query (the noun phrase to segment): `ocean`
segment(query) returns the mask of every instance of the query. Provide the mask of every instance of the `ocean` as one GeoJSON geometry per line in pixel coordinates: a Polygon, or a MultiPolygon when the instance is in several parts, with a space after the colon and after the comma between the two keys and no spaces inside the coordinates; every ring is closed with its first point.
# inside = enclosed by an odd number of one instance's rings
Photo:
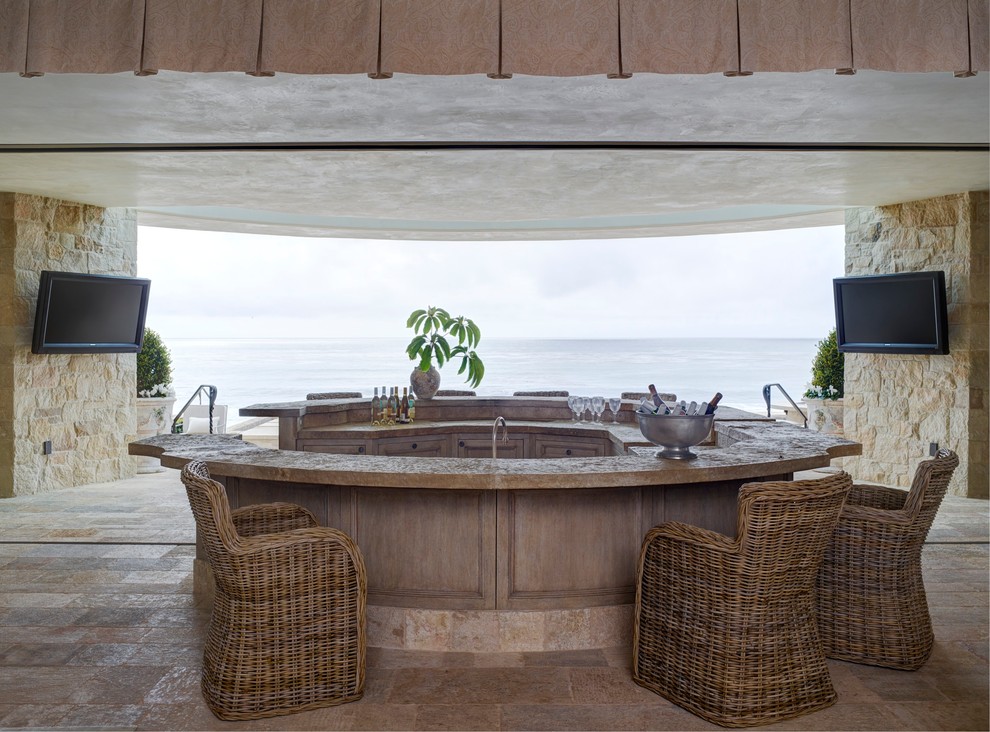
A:
{"type": "MultiPolygon", "coordinates": [[[[624,391],[644,391],[651,382],[662,392],[675,393],[679,399],[706,401],[717,391],[723,392],[723,404],[765,414],[761,388],[768,383],[780,383],[797,402],[807,387],[817,339],[696,338],[692,339],[512,339],[484,338],[477,350],[485,365],[485,378],[476,390],[479,396],[508,395],[517,390],[560,389],[584,396],[617,396],[624,391]]],[[[369,398],[375,386],[406,386],[414,364],[405,357],[406,339],[385,338],[381,339],[165,339],[173,360],[173,380],[179,409],[201,383],[218,387],[218,403],[228,405],[228,427],[237,423],[239,408],[258,403],[304,400],[307,393],[322,391],[359,391],[369,398]]],[[[442,388],[467,389],[463,377],[458,375],[459,362],[441,368],[442,388]]],[[[774,404],[782,402],[775,390],[774,404]]]]}

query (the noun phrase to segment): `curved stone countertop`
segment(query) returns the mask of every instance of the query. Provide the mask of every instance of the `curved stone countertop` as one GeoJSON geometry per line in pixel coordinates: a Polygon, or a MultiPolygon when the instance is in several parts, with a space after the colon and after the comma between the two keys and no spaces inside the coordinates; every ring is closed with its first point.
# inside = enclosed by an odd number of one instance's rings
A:
{"type": "MultiPolygon", "coordinates": [[[[630,451],[620,456],[542,459],[427,457],[392,457],[368,455],[344,455],[261,448],[232,436],[200,435],[161,435],[130,443],[130,454],[158,457],[164,467],[179,468],[194,459],[204,460],[215,475],[297,483],[356,486],[466,490],[528,490],[621,487],[648,485],[673,485],[755,478],[828,466],[832,458],[862,454],[862,445],[831,435],[825,435],[786,423],[766,420],[734,410],[719,408],[728,417],[714,421],[719,445],[692,447],[698,458],[690,461],[657,459],[655,447],[645,447],[638,428],[627,424],[598,425],[532,420],[509,424],[510,434],[514,428],[575,436],[606,438],[630,451]]],[[[250,410],[268,416],[297,417],[316,405],[311,402],[260,406],[250,410]]],[[[439,422],[397,427],[405,435],[417,434],[416,429],[437,431],[439,422]]],[[[483,427],[486,422],[462,420],[442,423],[445,428],[483,427]]],[[[361,425],[343,425],[331,431],[339,434],[374,428],[361,425]]]]}

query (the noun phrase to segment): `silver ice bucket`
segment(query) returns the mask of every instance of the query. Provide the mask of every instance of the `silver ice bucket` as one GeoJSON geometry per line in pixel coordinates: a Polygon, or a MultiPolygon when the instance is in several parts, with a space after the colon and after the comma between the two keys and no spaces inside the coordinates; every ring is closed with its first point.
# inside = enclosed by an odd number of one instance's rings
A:
{"type": "Polygon", "coordinates": [[[657,453],[657,457],[662,458],[686,460],[694,459],[698,456],[687,449],[703,442],[711,431],[715,415],[655,415],[635,412],[643,436],[650,442],[663,448],[657,453]]]}

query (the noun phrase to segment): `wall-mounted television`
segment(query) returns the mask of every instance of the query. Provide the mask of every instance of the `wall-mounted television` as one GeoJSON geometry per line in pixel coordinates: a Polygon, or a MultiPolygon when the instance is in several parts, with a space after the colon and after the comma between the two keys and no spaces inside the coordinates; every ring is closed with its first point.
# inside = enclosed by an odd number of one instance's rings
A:
{"type": "Polygon", "coordinates": [[[839,278],[833,279],[838,351],[843,352],[919,354],[949,354],[945,277],[942,271],[919,272],[839,278]]]}
{"type": "Polygon", "coordinates": [[[32,352],[37,354],[56,353],[137,353],[142,346],[150,289],[150,279],[50,271],[43,271],[41,275],[33,333],[32,352]]]}

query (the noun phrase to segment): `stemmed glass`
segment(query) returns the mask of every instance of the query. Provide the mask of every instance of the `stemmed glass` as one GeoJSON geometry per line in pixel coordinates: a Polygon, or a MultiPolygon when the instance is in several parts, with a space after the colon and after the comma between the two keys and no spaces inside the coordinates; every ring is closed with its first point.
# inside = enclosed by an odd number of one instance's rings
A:
{"type": "Polygon", "coordinates": [[[600,396],[595,396],[591,398],[592,422],[601,423],[601,416],[604,412],[605,399],[600,396]]]}
{"type": "Polygon", "coordinates": [[[618,412],[621,407],[621,398],[608,398],[608,405],[611,411],[612,415],[612,424],[617,424],[617,416],[618,412]]]}
{"type": "Polygon", "coordinates": [[[591,398],[587,397],[578,397],[581,401],[580,407],[581,411],[581,422],[585,422],[584,416],[587,411],[591,408],[591,398]]]}
{"type": "Polygon", "coordinates": [[[583,401],[581,397],[575,396],[569,396],[567,400],[568,407],[569,407],[573,414],[575,422],[580,422],[581,419],[579,411],[583,405],[583,401]]]}

